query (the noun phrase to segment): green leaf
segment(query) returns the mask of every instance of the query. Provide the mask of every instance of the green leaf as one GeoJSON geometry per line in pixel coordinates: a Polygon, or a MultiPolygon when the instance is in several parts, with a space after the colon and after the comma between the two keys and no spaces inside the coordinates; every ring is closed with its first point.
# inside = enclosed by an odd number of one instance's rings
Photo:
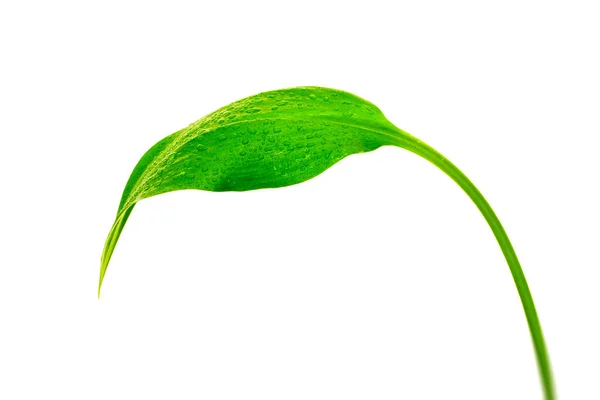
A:
{"type": "Polygon", "coordinates": [[[115,221],[110,231],[102,254],[98,295],[109,262],[124,226],[136,203],[143,199],[163,193],[186,189],[197,189],[211,191],[244,191],[265,188],[275,188],[301,183],[318,175],[346,156],[371,151],[385,145],[394,145],[416,153],[437,166],[458,184],[479,208],[499,243],[514,279],[526,316],[533,341],[546,399],[554,399],[554,389],[550,363],[535,306],[520,264],[506,233],[491,207],[473,183],[453,164],[434,149],[391,124],[376,106],[352,94],[337,90],[315,87],[300,87],[262,93],[233,103],[218,110],[160,141],[144,154],[134,169],[124,190],[115,221]]]}
{"type": "Polygon", "coordinates": [[[394,144],[402,134],[384,116],[376,106],[354,95],[336,90],[312,87],[267,92],[240,100],[218,110],[158,142],[143,156],[133,171],[123,193],[116,220],[107,240],[102,258],[100,285],[120,234],[133,207],[140,200],[166,192],[187,189],[197,189],[211,191],[240,191],[287,186],[305,181],[319,174],[348,155],[370,151],[387,144],[394,144]]]}

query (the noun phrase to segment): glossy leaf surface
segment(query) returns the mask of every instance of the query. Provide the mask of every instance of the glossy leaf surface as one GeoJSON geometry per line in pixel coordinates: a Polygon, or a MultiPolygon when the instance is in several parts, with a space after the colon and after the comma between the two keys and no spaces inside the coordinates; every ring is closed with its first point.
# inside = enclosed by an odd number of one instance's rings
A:
{"type": "Polygon", "coordinates": [[[155,144],[141,159],[132,173],[123,193],[115,223],[107,241],[102,258],[101,275],[102,280],[120,233],[134,205],[140,200],[166,192],[187,189],[197,189],[211,191],[241,191],[288,186],[305,181],[319,174],[346,156],[373,150],[383,145],[395,143],[402,133],[390,123],[376,106],[354,95],[337,90],[314,87],[301,87],[263,93],[240,100],[218,110],[155,144]]]}

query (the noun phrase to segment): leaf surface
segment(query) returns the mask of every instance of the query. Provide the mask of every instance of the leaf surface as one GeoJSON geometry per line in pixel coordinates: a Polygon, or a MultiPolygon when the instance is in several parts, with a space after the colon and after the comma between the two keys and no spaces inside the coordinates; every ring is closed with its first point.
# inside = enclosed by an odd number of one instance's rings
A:
{"type": "Polygon", "coordinates": [[[187,127],[164,138],[146,152],[135,167],[124,189],[115,222],[108,236],[102,256],[100,285],[121,232],[135,204],[143,199],[163,193],[187,189],[214,191],[243,191],[287,186],[303,182],[318,175],[346,156],[374,150],[383,145],[397,144],[399,139],[404,133],[389,122],[378,108],[367,101],[349,93],[337,90],[317,87],[300,87],[262,93],[232,103],[208,115],[187,127]]]}

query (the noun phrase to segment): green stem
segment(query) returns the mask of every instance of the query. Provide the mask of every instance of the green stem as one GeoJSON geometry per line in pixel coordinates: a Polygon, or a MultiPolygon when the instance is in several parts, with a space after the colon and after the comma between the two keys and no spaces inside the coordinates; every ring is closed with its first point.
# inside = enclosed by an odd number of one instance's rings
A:
{"type": "Polygon", "coordinates": [[[508,264],[524,309],[534,347],[545,398],[547,400],[555,400],[555,391],[550,361],[541,326],[531,293],[521,266],[511,243],[503,227],[490,205],[473,183],[453,164],[441,154],[431,147],[401,130],[401,138],[398,145],[426,159],[438,167],[459,185],[473,201],[485,218],[497,240],[508,264]]]}

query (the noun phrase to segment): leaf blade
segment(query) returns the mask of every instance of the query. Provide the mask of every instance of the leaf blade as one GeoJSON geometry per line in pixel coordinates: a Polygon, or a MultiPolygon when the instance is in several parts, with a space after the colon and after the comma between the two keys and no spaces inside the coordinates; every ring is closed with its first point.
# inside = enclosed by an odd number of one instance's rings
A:
{"type": "Polygon", "coordinates": [[[294,185],[315,177],[342,159],[350,155],[374,150],[383,145],[395,144],[403,132],[390,123],[375,105],[348,92],[318,87],[300,87],[263,93],[243,99],[221,108],[190,125],[164,138],[149,149],[136,165],[124,189],[115,221],[105,244],[101,260],[99,292],[110,260],[125,224],[135,204],[143,199],[176,190],[195,189],[211,191],[243,191],[294,185]]]}

